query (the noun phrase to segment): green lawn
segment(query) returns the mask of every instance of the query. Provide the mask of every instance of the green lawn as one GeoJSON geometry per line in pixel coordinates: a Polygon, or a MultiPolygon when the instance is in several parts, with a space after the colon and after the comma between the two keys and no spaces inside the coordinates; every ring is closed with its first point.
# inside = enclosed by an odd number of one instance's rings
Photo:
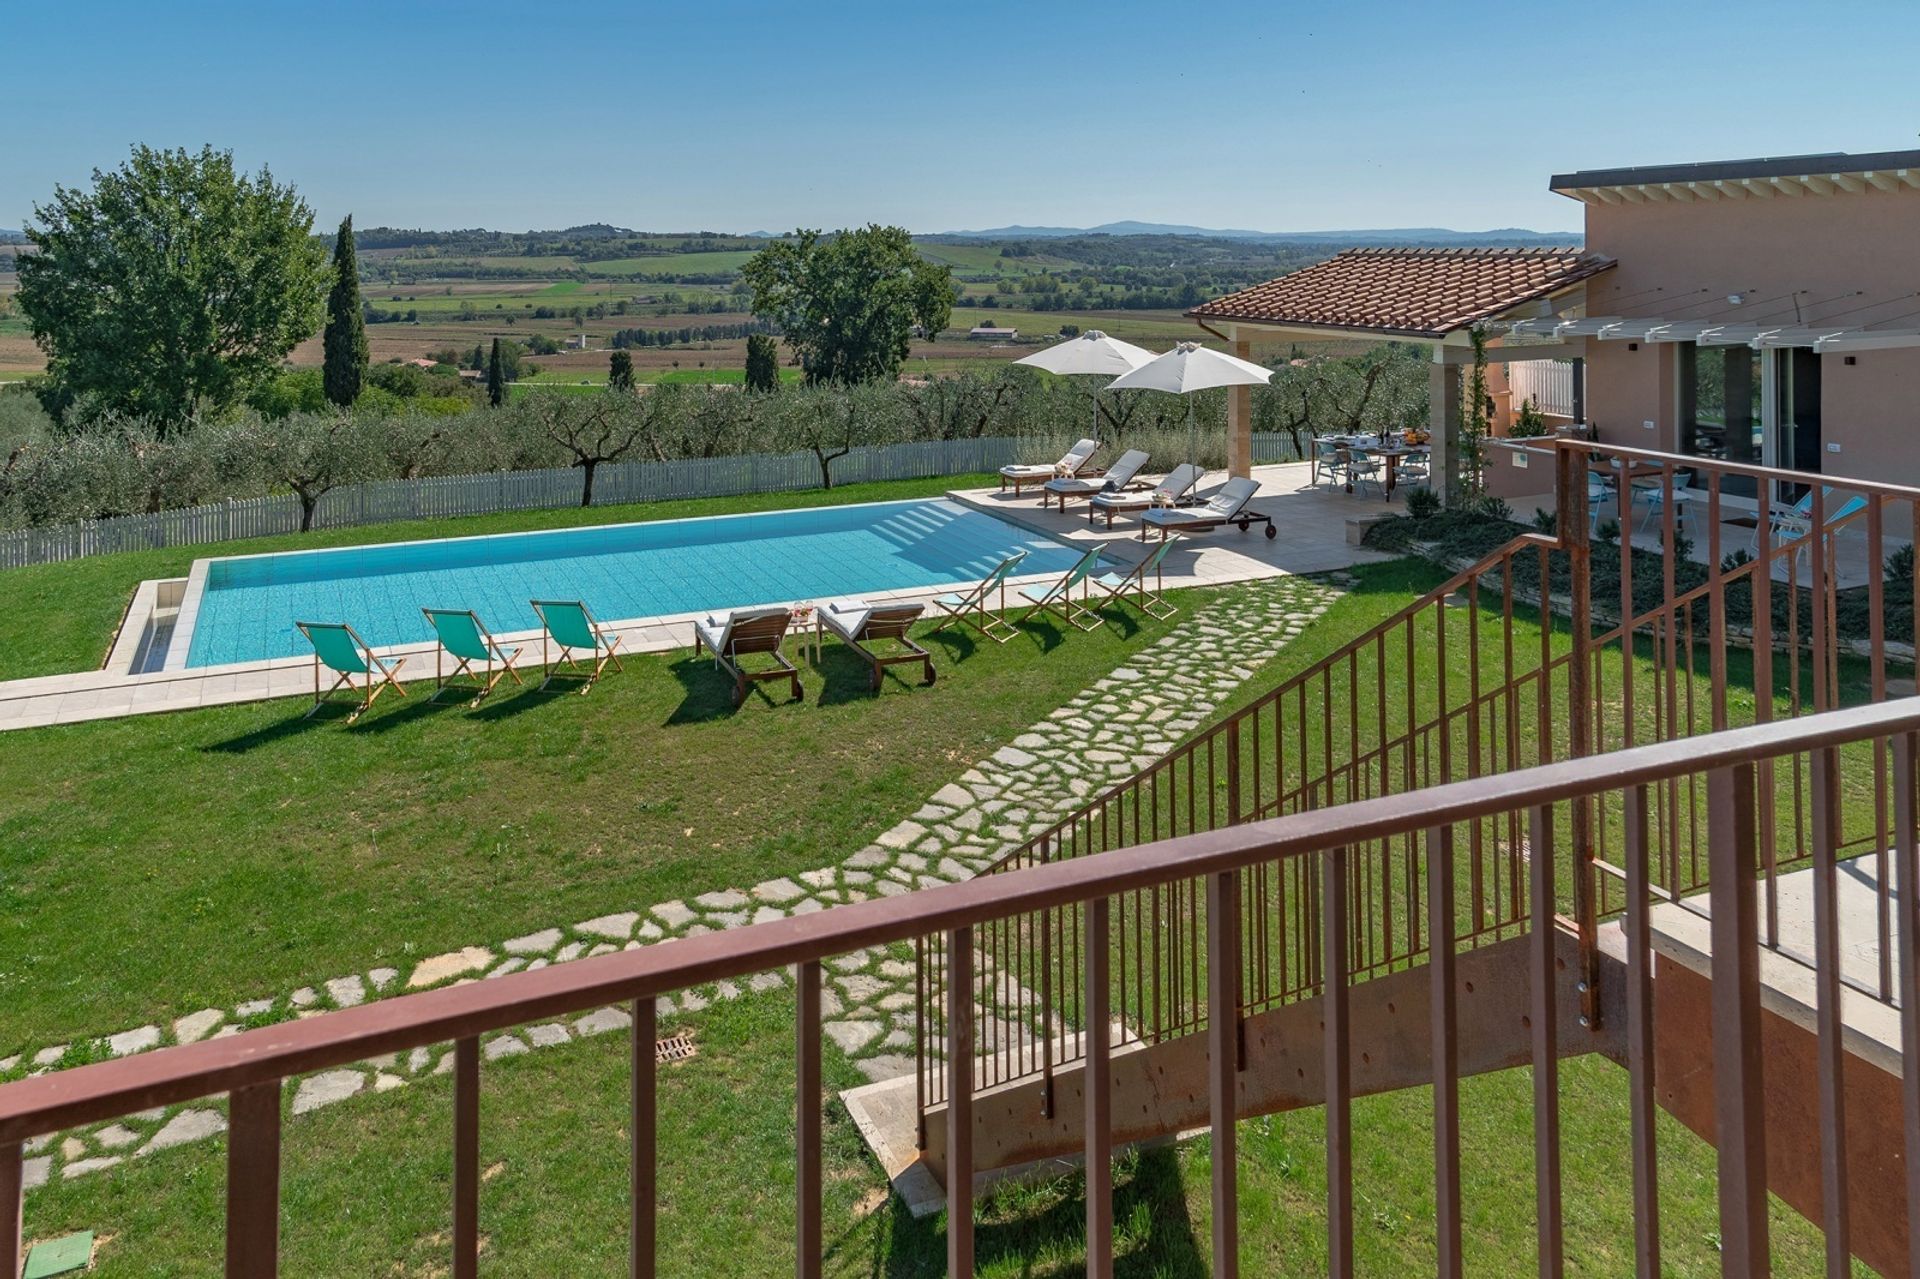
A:
{"type": "MultiPolygon", "coordinates": [[[[103,1031],[484,939],[733,882],[738,884],[831,861],[914,809],[927,794],[1152,638],[1115,620],[1093,635],[1033,633],[1010,646],[940,646],[941,683],[868,696],[844,661],[808,673],[808,701],[727,711],[723,687],[683,653],[633,661],[588,698],[510,693],[478,711],[390,702],[357,726],[298,722],[287,702],[43,730],[5,737],[0,791],[15,799],[0,823],[0,1053],[79,1030],[103,1031]]],[[[790,1273],[792,995],[778,991],[710,1008],[693,1020],[702,1055],[663,1072],[663,1252],[668,1273],[790,1273]]],[[[485,1066],[483,1223],[493,1274],[613,1273],[624,1249],[626,1037],[616,1034],[485,1066]]],[[[447,1083],[430,1079],[389,1095],[360,1097],[289,1126],[285,1186],[289,1272],[430,1274],[444,1255],[449,1171],[447,1083]]],[[[111,1234],[100,1274],[204,1273],[218,1256],[224,1167],[216,1144],[157,1155],[29,1198],[29,1235],[87,1227],[111,1234]]],[[[1364,1274],[1432,1270],[1430,1100],[1418,1089],[1356,1104],[1358,1249],[1364,1274]]],[[[1589,1059],[1563,1073],[1569,1253],[1573,1273],[1621,1273],[1630,1232],[1624,1073],[1589,1059]]],[[[1318,1112],[1242,1124],[1242,1256],[1248,1274],[1312,1274],[1322,1269],[1324,1186],[1318,1112]]],[[[1464,1084],[1469,1256],[1476,1274],[1531,1267],[1531,1098],[1524,1070],[1464,1084]]],[[[827,1124],[827,1233],[832,1274],[915,1275],[940,1272],[943,1226],[900,1214],[837,1103],[827,1124]]],[[[1128,1157],[1118,1178],[1118,1240],[1127,1273],[1183,1275],[1206,1272],[1209,1146],[1203,1141],[1128,1157]]],[[[1074,1176],[989,1199],[979,1212],[982,1275],[1066,1275],[1082,1264],[1080,1181],[1074,1176]]],[[[1357,586],[1248,684],[1242,701],[1404,605],[1439,579],[1435,569],[1402,560],[1359,569],[1357,586]]],[[[1663,1126],[1668,1274],[1715,1272],[1712,1152],[1669,1122],[1663,1126]]],[[[49,612],[100,610],[168,552],[65,565],[38,588],[49,612]]],[[[1797,1217],[1775,1210],[1777,1265],[1792,1274],[1818,1266],[1817,1236],[1797,1217]]],[[[613,508],[460,522],[459,532],[633,517],[613,508]]],[[[330,535],[335,543],[421,535],[397,526],[330,535]]],[[[859,1080],[831,1048],[827,1076],[836,1089],[859,1080]]],[[[769,498],[766,505],[848,499],[843,491],[769,498]]],[[[1524,644],[1536,623],[1515,617],[1524,644]]]]}

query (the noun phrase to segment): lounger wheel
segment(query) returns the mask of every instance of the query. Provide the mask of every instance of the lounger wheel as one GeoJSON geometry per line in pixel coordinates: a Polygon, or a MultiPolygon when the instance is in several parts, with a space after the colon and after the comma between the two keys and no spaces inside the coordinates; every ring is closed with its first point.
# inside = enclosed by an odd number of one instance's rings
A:
{"type": "Polygon", "coordinates": [[[1243,519],[1236,521],[1236,525],[1243,534],[1250,530],[1251,524],[1250,520],[1243,519]]]}
{"type": "Polygon", "coordinates": [[[1274,540],[1277,536],[1277,527],[1270,522],[1266,527],[1265,532],[1265,537],[1269,540],[1274,540]]]}

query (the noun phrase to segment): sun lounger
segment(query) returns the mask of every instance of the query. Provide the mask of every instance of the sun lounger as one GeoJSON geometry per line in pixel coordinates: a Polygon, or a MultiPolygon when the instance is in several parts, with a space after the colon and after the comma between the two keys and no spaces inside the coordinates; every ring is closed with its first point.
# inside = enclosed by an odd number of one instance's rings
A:
{"type": "Polygon", "coordinates": [[[948,593],[935,598],[932,603],[948,616],[935,630],[935,635],[957,620],[962,621],[996,643],[1004,643],[1016,633],[1016,628],[1001,615],[1006,609],[1005,589],[1007,579],[1027,555],[1026,551],[1016,551],[1005,558],[975,586],[963,593],[948,593]],[[997,589],[999,593],[998,612],[989,611],[988,601],[997,589]]]}
{"type": "Polygon", "coordinates": [[[306,713],[309,718],[318,711],[330,696],[344,686],[361,699],[345,719],[350,724],[369,708],[377,697],[390,686],[406,697],[406,690],[393,677],[404,663],[404,658],[387,663],[378,658],[350,625],[343,623],[295,622],[296,627],[308,638],[314,649],[314,706],[306,713]],[[322,665],[339,676],[323,695],[320,688],[321,669],[322,665]],[[356,690],[354,686],[354,676],[364,676],[364,685],[356,690]]]}
{"type": "Polygon", "coordinates": [[[785,605],[736,610],[695,623],[695,655],[704,648],[712,654],[717,667],[729,674],[734,680],[734,705],[744,703],[750,683],[783,679],[789,680],[792,700],[801,700],[803,693],[797,669],[780,650],[792,617],[785,605]],[[771,655],[776,665],[768,670],[748,670],[739,659],[750,652],[771,655]]]}
{"type": "Polygon", "coordinates": [[[572,671],[580,669],[571,654],[578,652],[590,655],[593,664],[579,692],[584,695],[590,691],[610,662],[618,671],[624,669],[617,653],[618,638],[594,619],[583,601],[534,600],[530,603],[543,622],[542,661],[546,674],[540,689],[548,688],[562,661],[572,671]],[[558,661],[549,660],[549,643],[559,648],[558,661]]]}
{"type": "Polygon", "coordinates": [[[1074,586],[1082,586],[1082,599],[1088,598],[1089,590],[1083,585],[1098,563],[1101,549],[1096,546],[1088,549],[1077,564],[1063,576],[1050,584],[1035,584],[1019,588],[1018,594],[1031,603],[1019,620],[1023,623],[1039,612],[1057,613],[1064,621],[1082,630],[1090,630],[1099,624],[1097,620],[1083,623],[1080,619],[1094,612],[1082,602],[1075,602],[1072,594],[1074,586]]]}
{"type": "Polygon", "coordinates": [[[1180,538],[1176,535],[1165,536],[1151,554],[1144,557],[1127,573],[1108,572],[1091,580],[1091,584],[1103,590],[1109,599],[1124,599],[1130,595],[1135,596],[1138,607],[1150,616],[1163,621],[1179,610],[1164,599],[1162,569],[1164,559],[1180,538]],[[1147,585],[1149,574],[1153,580],[1152,586],[1147,585]]]}
{"type": "Polygon", "coordinates": [[[936,677],[930,653],[911,640],[909,628],[925,612],[925,605],[917,603],[891,603],[875,605],[863,600],[833,602],[818,614],[821,623],[842,639],[870,668],[872,687],[877,691],[882,685],[886,666],[919,662],[923,667],[924,682],[932,685],[936,677]],[[895,641],[904,651],[884,654],[870,646],[885,640],[895,641]]]}
{"type": "Polygon", "coordinates": [[[1051,498],[1057,498],[1063,511],[1071,498],[1106,493],[1121,493],[1136,488],[1148,487],[1138,476],[1151,457],[1145,450],[1127,450],[1105,473],[1104,477],[1057,476],[1048,480],[1043,487],[1043,508],[1051,498]]]}
{"type": "Polygon", "coordinates": [[[1083,475],[1096,472],[1091,466],[1091,459],[1100,447],[1098,441],[1090,438],[1080,440],[1055,464],[1011,464],[1000,468],[1000,486],[1003,491],[1011,483],[1017,497],[1025,485],[1042,483],[1053,478],[1083,475]]]}
{"type": "Polygon", "coordinates": [[[423,613],[436,633],[439,643],[436,653],[436,690],[430,701],[436,700],[450,679],[456,679],[464,674],[483,683],[472,699],[470,705],[477,705],[506,675],[511,675],[517,684],[524,683],[512,662],[522,649],[507,649],[500,645],[472,611],[423,608],[423,613]],[[458,660],[450,675],[444,671],[444,658],[448,654],[458,660]],[[474,663],[484,663],[484,674],[475,668],[474,663]]]}
{"type": "Polygon", "coordinates": [[[1256,522],[1266,524],[1266,538],[1273,539],[1278,534],[1269,516],[1250,510],[1248,504],[1260,485],[1249,478],[1235,478],[1229,480],[1201,506],[1189,510],[1156,508],[1145,512],[1141,536],[1144,541],[1150,529],[1159,529],[1163,538],[1175,532],[1191,533],[1211,531],[1225,524],[1235,524],[1244,533],[1256,522]]]}
{"type": "Polygon", "coordinates": [[[1097,494],[1090,500],[1089,517],[1090,524],[1097,515],[1105,515],[1106,526],[1110,528],[1116,515],[1159,507],[1170,507],[1186,505],[1196,501],[1193,490],[1205,473],[1204,468],[1187,462],[1176,468],[1149,492],[1127,491],[1097,494]]]}

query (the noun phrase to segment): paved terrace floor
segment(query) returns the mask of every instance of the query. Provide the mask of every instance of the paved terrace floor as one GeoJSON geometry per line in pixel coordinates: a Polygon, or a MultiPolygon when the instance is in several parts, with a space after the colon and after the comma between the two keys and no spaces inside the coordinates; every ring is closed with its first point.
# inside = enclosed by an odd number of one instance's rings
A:
{"type": "MultiPolygon", "coordinates": [[[[1263,486],[1252,507],[1274,518],[1278,536],[1267,540],[1257,524],[1247,534],[1231,527],[1194,537],[1170,554],[1162,567],[1167,588],[1215,585],[1338,569],[1383,557],[1346,542],[1347,519],[1397,509],[1401,505],[1311,485],[1308,465],[1300,463],[1256,468],[1253,476],[1263,486]]],[[[311,659],[294,657],[187,670],[128,675],[98,670],[0,682],[0,731],[312,694],[314,673],[311,659]]],[[[1079,545],[1102,544],[1108,563],[1124,571],[1153,548],[1139,539],[1139,520],[1123,516],[1110,529],[1088,520],[1084,501],[1067,512],[1044,510],[1034,489],[1019,497],[986,489],[953,492],[954,499],[1079,545]]],[[[625,652],[659,652],[692,647],[694,613],[610,622],[625,652]]],[[[405,659],[398,678],[411,684],[434,678],[434,645],[416,644],[378,650],[382,657],[405,659]]],[[[498,636],[507,647],[522,647],[521,666],[538,669],[540,633],[518,632],[498,636]]],[[[944,586],[874,594],[869,598],[922,601],[953,590],[944,586]]],[[[1016,584],[1049,580],[1050,574],[1013,579],[1016,584]]]]}

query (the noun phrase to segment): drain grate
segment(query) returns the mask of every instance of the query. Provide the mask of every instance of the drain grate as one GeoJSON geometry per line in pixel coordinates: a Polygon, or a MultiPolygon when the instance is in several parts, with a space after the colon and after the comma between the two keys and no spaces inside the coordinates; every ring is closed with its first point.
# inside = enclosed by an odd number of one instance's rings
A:
{"type": "Polygon", "coordinates": [[[685,1031],[656,1041],[655,1050],[657,1063],[668,1063],[689,1060],[697,1055],[697,1049],[690,1034],[685,1031]]]}

